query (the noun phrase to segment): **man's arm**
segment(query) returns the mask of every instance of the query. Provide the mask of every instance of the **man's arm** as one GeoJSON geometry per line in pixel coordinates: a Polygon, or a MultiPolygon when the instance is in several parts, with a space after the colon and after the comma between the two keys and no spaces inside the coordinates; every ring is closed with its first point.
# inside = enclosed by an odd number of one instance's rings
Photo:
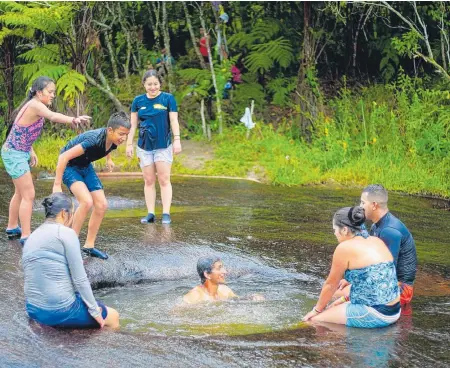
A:
{"type": "Polygon", "coordinates": [[[53,187],[53,193],[58,192],[62,192],[61,184],[64,171],[67,165],[70,160],[80,156],[84,153],[84,149],[82,145],[78,144],[67,151],[61,154],[58,159],[55,176],[55,179],[53,187]]]}

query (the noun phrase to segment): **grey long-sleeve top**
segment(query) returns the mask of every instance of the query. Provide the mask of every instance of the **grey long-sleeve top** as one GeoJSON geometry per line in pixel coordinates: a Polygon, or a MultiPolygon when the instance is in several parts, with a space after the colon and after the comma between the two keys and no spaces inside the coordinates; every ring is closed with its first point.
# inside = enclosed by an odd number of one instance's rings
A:
{"type": "Polygon", "coordinates": [[[24,287],[26,302],[40,308],[47,310],[54,310],[70,306],[75,300],[75,292],[78,291],[82,299],[87,306],[90,314],[95,318],[100,315],[97,304],[84,268],[80,250],[80,244],[75,231],[61,224],[53,223],[44,223],[30,235],[24,246],[22,260],[25,282],[24,287]]]}

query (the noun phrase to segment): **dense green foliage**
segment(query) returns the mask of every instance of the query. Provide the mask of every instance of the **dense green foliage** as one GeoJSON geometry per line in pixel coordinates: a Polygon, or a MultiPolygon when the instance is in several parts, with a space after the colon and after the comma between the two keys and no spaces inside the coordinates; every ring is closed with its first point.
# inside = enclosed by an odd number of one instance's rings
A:
{"type": "MultiPolygon", "coordinates": [[[[119,109],[128,110],[135,95],[145,92],[139,80],[144,70],[158,65],[162,47],[175,59],[174,65],[160,66],[165,73],[165,89],[171,89],[178,101],[183,138],[205,139],[210,128],[217,155],[198,173],[246,176],[249,171],[256,171],[269,182],[278,185],[294,185],[334,181],[344,184],[364,185],[370,182],[381,182],[389,189],[450,196],[446,179],[449,175],[449,91],[450,42],[449,37],[450,14],[448,3],[382,2],[371,3],[355,2],[186,2],[187,8],[176,2],[73,2],[27,3],[3,2],[0,6],[0,68],[4,88],[0,89],[3,133],[13,108],[19,104],[32,80],[39,75],[49,75],[57,81],[58,100],[54,109],[70,114],[85,113],[93,116],[92,127],[103,126],[111,113],[119,109]],[[199,27],[205,24],[211,38],[212,67],[199,59],[198,47],[199,27]],[[252,99],[255,104],[254,119],[256,127],[249,135],[239,120],[252,99]],[[223,92],[234,64],[242,71],[242,83],[235,84],[227,99],[223,92]],[[202,99],[205,105],[206,128],[202,123],[200,111],[202,99]],[[230,17],[227,23],[218,17],[225,12],[230,17]],[[225,125],[224,134],[220,135],[222,120],[225,125]]],[[[72,134],[49,124],[44,135],[35,145],[42,167],[53,171],[58,150],[72,134]]],[[[120,155],[121,149],[115,158],[123,170],[137,170],[136,160],[130,161],[120,155]]],[[[188,169],[176,165],[175,171],[187,173],[188,169]]]]}

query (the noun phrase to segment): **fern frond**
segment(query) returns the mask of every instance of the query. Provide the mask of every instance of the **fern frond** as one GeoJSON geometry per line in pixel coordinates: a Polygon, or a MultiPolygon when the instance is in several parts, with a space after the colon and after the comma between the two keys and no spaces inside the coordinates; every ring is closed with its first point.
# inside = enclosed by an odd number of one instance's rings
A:
{"type": "Polygon", "coordinates": [[[209,70],[191,68],[180,70],[176,73],[185,80],[190,81],[195,81],[199,83],[199,82],[203,80],[208,80],[208,82],[211,78],[211,74],[209,70]]]}
{"type": "Polygon", "coordinates": [[[51,35],[57,32],[66,32],[70,29],[73,12],[73,4],[69,2],[61,3],[49,3],[48,7],[43,7],[42,4],[36,4],[32,2],[28,2],[25,7],[21,4],[8,4],[8,5],[4,14],[0,15],[0,21],[6,25],[14,28],[19,27],[36,29],[51,35]]]}
{"type": "Polygon", "coordinates": [[[63,100],[66,101],[72,108],[75,104],[75,98],[80,94],[84,93],[87,80],[86,80],[85,76],[72,69],[70,69],[65,73],[56,81],[57,89],[57,94],[63,94],[63,100]]]}
{"type": "Polygon", "coordinates": [[[234,47],[240,49],[251,46],[258,40],[258,36],[251,34],[253,33],[247,34],[244,32],[240,32],[238,33],[233,35],[228,38],[227,42],[230,47],[234,47]]]}
{"type": "Polygon", "coordinates": [[[28,81],[28,87],[30,87],[33,81],[40,76],[47,76],[51,78],[56,81],[64,74],[68,72],[71,69],[66,65],[60,65],[33,63],[31,64],[24,64],[17,67],[22,76],[23,80],[28,81]]]}
{"type": "Polygon", "coordinates": [[[40,62],[48,64],[55,64],[59,63],[60,59],[59,52],[60,54],[60,49],[59,45],[55,44],[49,44],[44,46],[34,48],[18,56],[19,58],[24,60],[30,63],[40,63],[40,62]]]}
{"type": "Polygon", "coordinates": [[[252,48],[252,54],[256,53],[265,55],[272,60],[278,62],[279,66],[286,68],[295,60],[292,47],[289,41],[282,37],[277,38],[279,39],[269,41],[266,43],[255,45],[252,48]]]}
{"type": "Polygon", "coordinates": [[[271,18],[267,18],[259,21],[253,28],[251,33],[253,37],[262,42],[270,39],[279,33],[281,29],[279,21],[271,18]]]}
{"type": "Polygon", "coordinates": [[[290,102],[289,96],[292,91],[295,90],[297,80],[296,76],[291,78],[278,78],[271,81],[267,84],[267,89],[273,94],[272,103],[279,106],[285,106],[290,102]]]}
{"type": "Polygon", "coordinates": [[[267,71],[271,68],[273,64],[273,60],[266,54],[263,53],[253,52],[246,57],[244,63],[245,61],[245,66],[248,68],[250,72],[254,73],[258,72],[263,73],[267,71]]]}
{"type": "Polygon", "coordinates": [[[262,86],[258,83],[244,83],[236,86],[235,96],[235,100],[240,101],[248,101],[252,99],[259,105],[263,105],[265,101],[265,94],[262,86]]]}

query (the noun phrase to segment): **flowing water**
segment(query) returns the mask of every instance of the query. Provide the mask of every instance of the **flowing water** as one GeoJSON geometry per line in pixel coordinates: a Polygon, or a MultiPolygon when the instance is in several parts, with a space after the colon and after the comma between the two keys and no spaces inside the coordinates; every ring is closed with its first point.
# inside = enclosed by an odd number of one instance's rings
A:
{"type": "MultiPolygon", "coordinates": [[[[390,195],[390,207],[412,230],[418,244],[420,266],[411,316],[404,315],[396,325],[378,330],[360,330],[331,325],[316,326],[300,323],[301,317],[311,309],[317,299],[321,285],[329,270],[331,258],[336,242],[332,233],[331,218],[337,208],[358,203],[359,189],[301,188],[278,188],[242,181],[175,178],[172,225],[153,224],[141,225],[139,220],[145,213],[141,180],[103,180],[110,207],[99,234],[98,247],[109,251],[109,260],[88,259],[85,266],[97,298],[121,313],[121,331],[67,331],[44,327],[29,321],[24,309],[23,276],[20,262],[21,248],[17,241],[8,241],[4,234],[0,238],[0,367],[131,367],[209,367],[219,365],[230,367],[345,367],[443,367],[450,365],[450,337],[449,250],[447,241],[450,224],[450,213],[437,207],[446,207],[436,201],[408,196],[390,195]],[[220,256],[228,270],[227,283],[241,300],[187,307],[181,306],[181,296],[200,282],[195,268],[198,257],[208,254],[220,256]],[[244,297],[262,293],[266,300],[256,302],[244,297]]],[[[0,229],[7,224],[7,206],[13,188],[10,180],[3,174],[0,178],[0,229]]],[[[51,191],[52,182],[36,181],[36,192],[39,200],[51,191]]],[[[34,229],[43,221],[42,209],[37,199],[33,216],[34,229]]]]}

